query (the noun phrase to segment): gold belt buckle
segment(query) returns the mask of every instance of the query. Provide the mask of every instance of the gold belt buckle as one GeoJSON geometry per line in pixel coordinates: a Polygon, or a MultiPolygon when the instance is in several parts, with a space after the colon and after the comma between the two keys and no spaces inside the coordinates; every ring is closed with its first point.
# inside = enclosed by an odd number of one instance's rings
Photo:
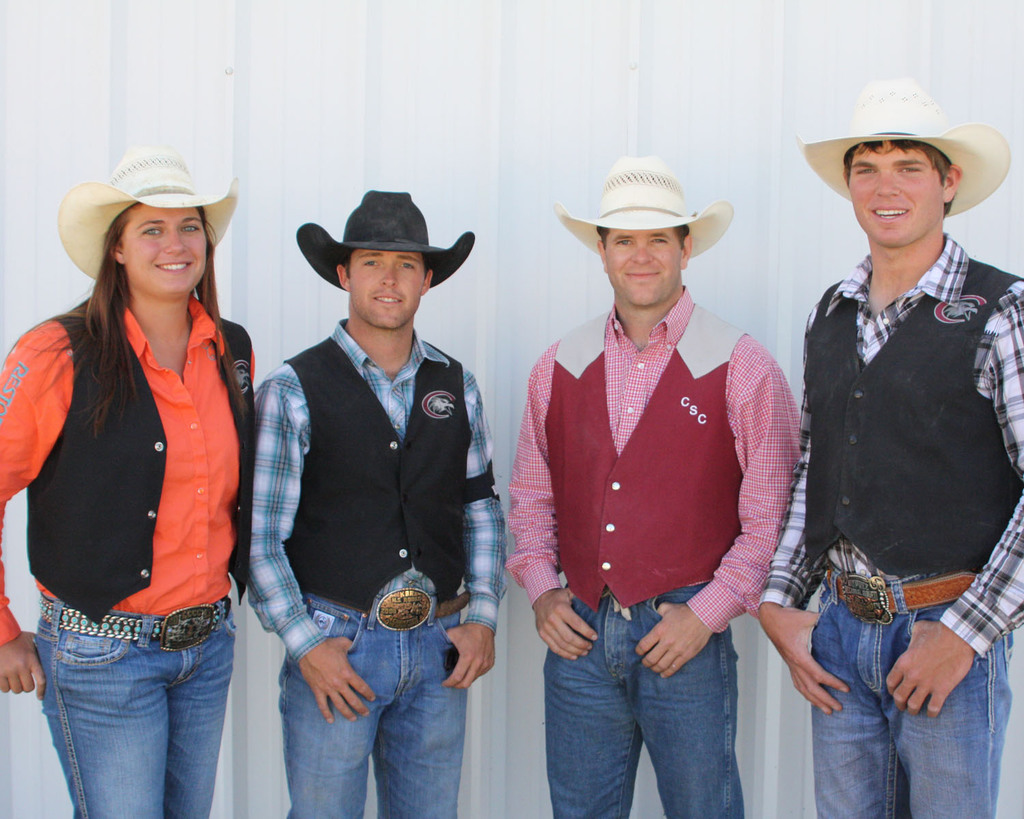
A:
{"type": "Polygon", "coordinates": [[[419,589],[410,588],[396,590],[384,596],[380,601],[377,607],[377,621],[387,629],[398,631],[404,631],[413,629],[425,622],[430,613],[431,599],[427,593],[419,589]]]}
{"type": "Polygon", "coordinates": [[[889,608],[885,582],[881,577],[875,576],[867,577],[854,574],[844,574],[843,581],[845,602],[850,612],[856,617],[865,623],[888,625],[893,621],[893,615],[889,608]]]}
{"type": "Polygon", "coordinates": [[[167,651],[180,651],[199,645],[210,635],[215,624],[216,606],[212,604],[203,604],[177,610],[167,615],[161,624],[160,639],[161,649],[167,651]]]}

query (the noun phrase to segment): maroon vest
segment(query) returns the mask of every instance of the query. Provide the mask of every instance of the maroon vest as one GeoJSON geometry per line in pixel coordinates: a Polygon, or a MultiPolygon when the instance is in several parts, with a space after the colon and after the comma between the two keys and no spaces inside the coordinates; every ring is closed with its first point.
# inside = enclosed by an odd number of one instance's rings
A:
{"type": "Polygon", "coordinates": [[[546,420],[550,470],[557,523],[559,560],[572,592],[595,610],[605,585],[625,607],[674,589],[708,581],[741,530],[737,508],[742,472],[735,454],[735,439],[727,419],[725,388],[729,353],[741,334],[698,308],[684,336],[686,348],[695,351],[696,378],[682,356],[684,341],[674,353],[622,455],[617,455],[610,428],[605,389],[603,327],[594,322],[562,341],[554,369],[551,400],[546,420]],[[709,361],[705,350],[717,351],[717,358],[709,361]],[[707,345],[700,343],[703,335],[713,334],[707,345]],[[563,356],[562,344],[575,346],[563,356]]]}

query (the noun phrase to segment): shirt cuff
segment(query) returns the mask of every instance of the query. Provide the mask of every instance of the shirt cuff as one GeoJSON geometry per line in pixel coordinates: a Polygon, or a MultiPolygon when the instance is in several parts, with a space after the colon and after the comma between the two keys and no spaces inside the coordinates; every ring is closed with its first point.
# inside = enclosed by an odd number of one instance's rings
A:
{"type": "Polygon", "coordinates": [[[721,633],[727,628],[731,619],[743,613],[745,609],[732,601],[731,597],[723,599],[716,593],[716,587],[713,581],[695,595],[687,602],[688,606],[702,623],[715,633],[721,633]]]}
{"type": "Polygon", "coordinates": [[[0,645],[3,645],[17,638],[21,633],[21,629],[9,606],[0,609],[0,645]]]}
{"type": "Polygon", "coordinates": [[[563,588],[557,569],[552,565],[545,563],[541,563],[536,566],[523,571],[521,578],[521,584],[528,594],[531,606],[540,595],[552,589],[563,588]]]}
{"type": "Polygon", "coordinates": [[[296,618],[278,630],[279,635],[284,643],[288,653],[296,662],[314,648],[324,642],[327,639],[303,610],[302,616],[296,618]]]}
{"type": "Polygon", "coordinates": [[[484,595],[471,595],[464,623],[474,623],[483,625],[489,628],[492,632],[496,633],[498,614],[498,603],[491,597],[484,595]]]}

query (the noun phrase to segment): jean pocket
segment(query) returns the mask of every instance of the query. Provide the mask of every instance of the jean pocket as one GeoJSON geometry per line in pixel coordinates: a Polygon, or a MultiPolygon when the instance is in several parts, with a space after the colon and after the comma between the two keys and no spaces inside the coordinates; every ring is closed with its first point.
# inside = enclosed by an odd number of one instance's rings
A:
{"type": "Polygon", "coordinates": [[[80,634],[75,632],[61,631],[58,636],[57,645],[58,649],[57,660],[65,665],[74,666],[94,666],[110,664],[116,662],[124,657],[132,646],[130,641],[111,637],[80,634]]]}
{"type": "Polygon", "coordinates": [[[223,627],[227,635],[234,638],[237,633],[237,624],[236,624],[233,612],[229,611],[223,622],[223,627]]]}

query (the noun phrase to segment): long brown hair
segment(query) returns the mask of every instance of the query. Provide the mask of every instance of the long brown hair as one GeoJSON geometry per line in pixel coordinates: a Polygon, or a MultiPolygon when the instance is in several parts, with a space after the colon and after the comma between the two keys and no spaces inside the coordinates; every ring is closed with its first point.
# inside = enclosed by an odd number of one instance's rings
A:
{"type": "MultiPolygon", "coordinates": [[[[90,412],[95,434],[101,432],[112,409],[121,412],[137,395],[132,363],[134,352],[128,339],[123,317],[131,302],[130,290],[125,269],[114,257],[114,252],[120,242],[132,205],[120,213],[111,224],[105,237],[103,259],[91,296],[70,311],[54,318],[67,328],[71,347],[75,352],[75,377],[87,368],[91,370],[99,385],[98,397],[90,412]]],[[[206,238],[205,271],[196,288],[197,299],[214,322],[219,352],[219,366],[229,394],[229,399],[236,413],[244,414],[246,407],[234,368],[234,360],[222,327],[217,298],[214,261],[215,238],[202,207],[197,207],[206,238]]]]}

